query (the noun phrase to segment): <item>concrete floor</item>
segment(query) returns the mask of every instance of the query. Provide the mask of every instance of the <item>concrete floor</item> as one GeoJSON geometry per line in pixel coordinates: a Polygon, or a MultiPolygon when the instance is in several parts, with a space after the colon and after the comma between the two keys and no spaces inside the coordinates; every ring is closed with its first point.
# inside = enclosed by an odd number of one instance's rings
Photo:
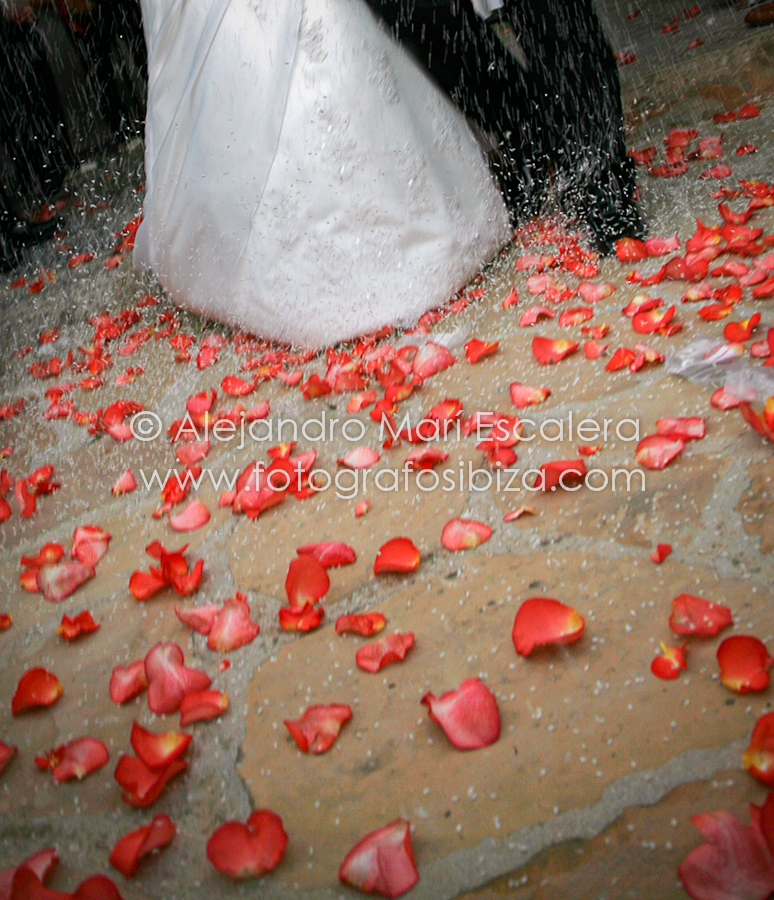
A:
{"type": "MultiPolygon", "coordinates": [[[[109,488],[124,468],[164,471],[175,462],[169,445],[91,437],[70,421],[44,421],[46,382],[31,378],[28,365],[88,344],[91,315],[135,303],[146,291],[162,298],[139,323],[147,325],[172,307],[149,278],[137,275],[127,257],[115,270],[103,268],[119,230],[141,206],[142,146],[107,153],[71,178],[65,194],[66,245],[37,248],[19,274],[32,284],[42,268],[56,275],[38,292],[0,286],[0,405],[24,396],[24,412],[0,424],[0,446],[14,446],[4,465],[17,478],[50,461],[62,488],[39,502],[34,516],[0,524],[0,613],[10,612],[14,625],[0,636],[0,739],[20,749],[0,778],[0,869],[55,843],[62,861],[50,886],[68,891],[92,871],[109,873],[127,900],[264,896],[355,897],[335,876],[348,849],[367,832],[399,816],[410,819],[420,881],[409,896],[420,898],[669,898],[686,897],[677,880],[677,864],[701,839],[688,819],[705,810],[728,809],[746,821],[748,801],[761,802],[766,792],[741,767],[741,755],[757,717],[771,708],[771,689],[740,697],[720,685],[715,653],[720,638],[690,642],[687,669],[675,682],[658,681],[648,667],[661,641],[673,641],[667,622],[671,599],[683,591],[729,605],[737,633],[753,634],[774,647],[772,445],[746,427],[737,410],[721,412],[708,402],[715,386],[678,379],[661,366],[611,373],[579,352],[551,368],[537,365],[529,348],[533,335],[582,338],[554,321],[519,329],[518,317],[533,302],[514,261],[525,248],[516,244],[483,274],[484,297],[431,328],[430,338],[445,336],[459,362],[425,383],[400,409],[416,418],[444,397],[459,397],[466,408],[514,411],[507,390],[513,380],[552,388],[535,418],[636,420],[645,436],[661,416],[704,416],[708,432],[662,472],[647,471],[644,490],[565,493],[547,496],[496,491],[368,493],[348,500],[325,494],[280,505],[252,522],[219,507],[212,486],[198,492],[212,514],[207,526],[188,535],[191,556],[206,560],[203,584],[186,606],[222,601],[238,589],[246,592],[261,635],[229,655],[230,669],[175,617],[172,592],[140,605],[127,591],[131,572],[150,563],[142,549],[155,537],[175,548],[185,540],[151,514],[158,504],[157,489],[114,499],[109,488]],[[107,696],[111,669],[141,657],[158,640],[174,640],[231,700],[224,717],[191,727],[190,769],[147,811],[124,805],[112,773],[134,719],[155,730],[177,727],[177,716],[153,717],[143,696],[119,708],[107,696]],[[228,819],[245,819],[253,807],[270,807],[282,816],[290,841],[281,866],[258,882],[234,885],[212,869],[203,849],[215,826],[228,819]],[[20,557],[53,540],[68,546],[75,525],[98,523],[114,536],[95,578],[55,606],[19,588],[20,557]],[[332,570],[323,627],[307,636],[287,635],[277,627],[287,566],[302,542],[343,539],[358,551],[356,564],[332,570]],[[461,754],[449,745],[418,702],[426,691],[442,692],[475,675],[496,694],[503,723],[500,741],[484,750],[461,754]],[[524,659],[515,654],[509,633],[520,600],[540,593],[561,599],[584,615],[587,629],[580,643],[524,659]],[[391,630],[414,631],[417,645],[403,663],[369,676],[353,665],[360,638],[335,636],[333,624],[340,611],[382,610],[391,630]],[[312,703],[348,702],[355,713],[331,751],[319,758],[300,754],[281,723],[312,703]],[[106,863],[116,839],[163,811],[179,828],[172,846],[127,882],[106,863]],[[56,784],[32,763],[35,754],[87,733],[106,742],[111,762],[81,783],[56,784]],[[10,700],[22,671],[39,664],[59,675],[64,695],[52,709],[12,718],[10,700]],[[423,556],[411,575],[375,578],[371,567],[380,544],[399,533],[412,538],[423,556]],[[439,542],[444,522],[459,515],[487,522],[494,536],[477,549],[451,554],[439,542]],[[69,646],[55,632],[62,615],[90,609],[101,629],[69,646]],[[463,360],[462,342],[472,336],[501,342],[496,354],[472,367],[463,360]],[[502,515],[526,501],[537,513],[506,525],[502,515]],[[656,544],[667,540],[675,550],[659,567],[649,559],[656,544]],[[54,345],[38,345],[38,332],[58,325],[62,335],[54,345]],[[95,261],[70,270],[70,255],[94,251],[95,261]],[[500,308],[512,285],[521,299],[517,308],[500,308]],[[356,519],[354,505],[366,495],[373,507],[356,519]],[[35,349],[21,360],[13,354],[27,344],[35,349]]],[[[657,146],[672,127],[693,127],[701,137],[720,133],[733,174],[721,183],[774,178],[773,30],[745,28],[742,10],[715,1],[685,22],[679,2],[642,3],[637,18],[625,18],[636,4],[607,0],[602,11],[616,50],[632,49],[637,59],[620,70],[631,147],[657,146]],[[755,101],[761,116],[718,126],[711,116],[755,101]],[[733,155],[744,142],[760,145],[755,155],[733,155]],[[678,32],[660,31],[677,14],[678,32]]],[[[130,357],[118,357],[93,396],[76,388],[75,405],[92,411],[122,397],[137,400],[169,422],[183,413],[185,398],[238,371],[243,358],[228,344],[210,369],[175,363],[168,344],[151,340],[130,357]],[[112,379],[130,364],[146,370],[131,386],[116,389],[112,379]]],[[[641,204],[653,236],[689,238],[698,218],[717,223],[716,182],[698,177],[713,162],[695,161],[679,179],[652,179],[641,169],[641,204]]],[[[686,284],[672,280],[652,289],[685,325],[677,335],[647,335],[647,343],[671,357],[700,336],[720,341],[725,321],[704,322],[693,304],[680,305],[686,284]]],[[[641,289],[625,280],[631,266],[607,259],[596,280],[614,282],[615,293],[595,305],[591,325],[609,323],[609,351],[637,340],[620,311],[641,289]]],[[[347,394],[310,400],[276,380],[263,383],[248,401],[270,400],[273,418],[346,417],[347,394]]],[[[578,455],[576,438],[517,446],[521,468],[578,455]]],[[[588,467],[635,469],[634,442],[612,435],[588,467]]],[[[731,319],[762,313],[755,341],[774,325],[770,300],[754,300],[747,288],[731,319]]],[[[471,438],[448,441],[446,470],[484,463],[471,438]]],[[[256,455],[247,448],[216,447],[206,459],[212,470],[232,471],[256,455]]],[[[347,443],[340,435],[315,445],[319,466],[333,474],[347,443]]],[[[200,338],[221,329],[182,312],[180,330],[200,338]]],[[[400,468],[407,453],[406,445],[383,453],[377,468],[400,468]]],[[[774,211],[762,209],[749,223],[774,233],[774,211]]],[[[369,445],[378,448],[377,429],[362,412],[369,445]]],[[[304,366],[305,376],[325,369],[321,358],[304,366]]],[[[579,280],[560,272],[558,279],[575,287],[579,280]]]]}

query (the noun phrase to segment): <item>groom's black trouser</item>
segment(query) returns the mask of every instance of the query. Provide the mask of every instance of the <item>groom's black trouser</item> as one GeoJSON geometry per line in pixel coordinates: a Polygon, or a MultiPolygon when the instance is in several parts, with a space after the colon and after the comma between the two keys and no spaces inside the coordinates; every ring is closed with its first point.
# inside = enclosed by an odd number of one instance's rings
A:
{"type": "Polygon", "coordinates": [[[602,246],[624,233],[637,231],[640,223],[632,203],[634,168],[626,153],[618,72],[613,54],[590,0],[506,0],[505,12],[510,17],[527,61],[526,70],[507,52],[490,27],[475,14],[469,0],[365,0],[406,47],[424,64],[438,84],[470,118],[499,138],[505,160],[498,173],[503,192],[517,222],[536,213],[549,187],[553,184],[562,208],[586,221],[602,246]]]}

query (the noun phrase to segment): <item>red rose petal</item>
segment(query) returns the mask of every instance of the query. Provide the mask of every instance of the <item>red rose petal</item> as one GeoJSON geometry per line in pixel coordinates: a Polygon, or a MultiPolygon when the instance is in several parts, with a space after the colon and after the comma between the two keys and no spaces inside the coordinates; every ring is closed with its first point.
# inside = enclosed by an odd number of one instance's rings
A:
{"type": "Polygon", "coordinates": [[[669,646],[661,642],[662,655],[655,656],[651,663],[651,671],[657,677],[664,680],[672,680],[677,678],[680,672],[686,668],[685,651],[686,645],[674,646],[669,646]]]}
{"type": "Polygon", "coordinates": [[[87,566],[77,560],[70,560],[51,565],[44,565],[39,568],[37,575],[37,586],[48,602],[59,602],[74,593],[77,588],[95,575],[94,569],[87,566]]]}
{"type": "Polygon", "coordinates": [[[499,346],[499,342],[484,342],[474,338],[466,342],[465,347],[466,358],[469,363],[474,364],[484,357],[489,356],[495,353],[499,346]]]}
{"type": "Polygon", "coordinates": [[[459,518],[453,518],[444,526],[441,537],[441,543],[447,550],[458,551],[474,548],[485,542],[491,537],[492,529],[484,523],[474,520],[459,518]]]}
{"type": "Polygon", "coordinates": [[[345,543],[336,541],[328,541],[306,544],[296,549],[297,554],[313,556],[325,569],[354,563],[357,557],[354,549],[345,543]]]}
{"type": "Polygon", "coordinates": [[[180,703],[180,723],[181,727],[195,722],[208,720],[217,717],[227,710],[229,703],[227,695],[216,690],[198,690],[187,693],[180,703]]]}
{"type": "Polygon", "coordinates": [[[477,749],[491,745],[500,737],[500,718],[495,695],[477,677],[463,681],[459,688],[448,692],[437,698],[431,693],[424,695],[421,702],[427,706],[431,720],[442,727],[453,746],[462,750],[477,749]]]}
{"type": "Polygon", "coordinates": [[[181,757],[190,744],[192,739],[191,735],[178,731],[168,731],[161,733],[149,732],[135,721],[132,725],[130,736],[130,742],[139,759],[150,769],[159,769],[167,767],[172,761],[181,757]]]}
{"type": "Polygon", "coordinates": [[[120,477],[116,481],[111,488],[113,495],[117,497],[130,492],[136,489],[137,484],[131,469],[126,468],[120,477]]]}
{"type": "Polygon", "coordinates": [[[708,601],[700,597],[687,594],[680,594],[672,600],[669,623],[671,630],[680,635],[714,636],[733,623],[729,607],[708,601]]]}
{"type": "Polygon", "coordinates": [[[318,628],[324,616],[324,610],[320,607],[316,607],[311,603],[307,603],[302,607],[283,607],[278,610],[280,628],[287,631],[308,632],[318,628]]]}
{"type": "Polygon", "coordinates": [[[102,741],[89,737],[84,737],[73,740],[66,744],[52,750],[43,757],[36,757],[35,761],[39,768],[50,768],[57,783],[75,778],[81,780],[107,763],[109,757],[107,749],[102,741]]]}
{"type": "Polygon", "coordinates": [[[12,700],[12,714],[16,715],[27,710],[51,706],[58,700],[62,693],[62,687],[57,677],[51,673],[40,667],[35,667],[24,673],[19,681],[12,700]]]}
{"type": "Polygon", "coordinates": [[[364,836],[350,851],[343,861],[338,873],[340,882],[367,893],[378,893],[389,898],[397,898],[412,888],[419,880],[410,839],[410,826],[407,820],[398,819],[364,836]]]}
{"type": "Polygon", "coordinates": [[[774,787],[774,711],[762,715],[757,720],[750,738],[749,744],[742,756],[743,765],[754,777],[770,787],[774,787]]]}
{"type": "Polygon", "coordinates": [[[523,408],[542,403],[551,394],[551,390],[546,387],[539,387],[527,386],[517,382],[513,382],[510,386],[510,396],[513,403],[517,408],[523,408]]]}
{"type": "Polygon", "coordinates": [[[384,615],[378,612],[370,612],[359,614],[343,614],[339,616],[335,624],[335,629],[337,634],[349,633],[355,633],[365,637],[369,637],[381,631],[385,627],[386,621],[384,615]]]}
{"type": "Polygon", "coordinates": [[[157,714],[168,714],[178,710],[184,696],[192,691],[204,690],[210,686],[210,677],[205,673],[183,665],[184,657],[182,649],[173,642],[157,643],[147,654],[144,661],[146,677],[148,681],[148,704],[151,710],[157,714]]]}
{"type": "Polygon", "coordinates": [[[678,438],[683,441],[702,439],[705,435],[705,419],[702,417],[678,417],[676,418],[663,418],[656,421],[657,434],[669,437],[678,438]]]}
{"type": "Polygon", "coordinates": [[[145,674],[144,660],[138,660],[126,667],[118,665],[112,670],[109,687],[109,693],[114,703],[124,703],[136,696],[146,689],[148,684],[145,674]]]}
{"type": "Polygon", "coordinates": [[[109,857],[110,864],[119,871],[127,879],[131,878],[136,872],[142,859],[152,853],[162,849],[170,844],[176,833],[176,828],[167,814],[157,814],[149,824],[140,827],[126,834],[117,841],[109,857]]]}
{"type": "Polygon", "coordinates": [[[332,746],[339,734],[342,726],[352,717],[352,711],[349,705],[343,704],[334,704],[330,705],[315,705],[308,707],[300,718],[293,720],[285,720],[284,723],[300,750],[305,753],[321,754],[325,752],[332,746]]]}
{"type": "Polygon", "coordinates": [[[289,602],[291,607],[301,609],[307,604],[314,604],[324,597],[330,586],[330,580],[325,567],[317,559],[314,555],[304,554],[297,557],[290,562],[285,582],[285,587],[289,602]]]}
{"type": "Polygon", "coordinates": [[[206,506],[200,500],[191,500],[187,505],[184,510],[174,515],[169,514],[169,523],[172,529],[177,532],[187,532],[196,530],[200,528],[208,522],[210,518],[210,514],[206,506]]]}
{"type": "Polygon", "coordinates": [[[90,611],[86,610],[73,617],[63,615],[60,625],[57,628],[57,633],[67,640],[73,640],[82,635],[90,633],[97,630],[100,626],[93,618],[90,611]]]}
{"type": "Polygon", "coordinates": [[[12,758],[16,755],[18,748],[14,745],[8,745],[1,741],[0,742],[0,775],[2,773],[12,758]]]}
{"type": "Polygon", "coordinates": [[[237,591],[236,596],[225,601],[222,608],[218,609],[214,616],[207,643],[208,648],[223,653],[230,652],[252,641],[260,631],[260,626],[250,619],[250,609],[245,595],[237,591]]]}
{"type": "Polygon", "coordinates": [[[346,467],[355,470],[367,468],[379,461],[380,455],[370,447],[364,446],[353,449],[342,458],[337,460],[338,465],[346,467]]]}
{"type": "Polygon", "coordinates": [[[386,572],[405,573],[414,571],[418,568],[420,561],[420,555],[419,551],[410,539],[403,537],[396,537],[383,544],[377,554],[374,564],[374,575],[386,572]]]}
{"type": "Polygon", "coordinates": [[[656,550],[652,553],[651,557],[654,563],[659,564],[663,562],[672,552],[672,545],[667,543],[658,543],[656,550]]]}
{"type": "Polygon", "coordinates": [[[532,350],[536,360],[542,364],[555,364],[576,351],[580,347],[578,343],[562,339],[553,340],[538,336],[532,340],[532,350]]]}
{"type": "Polygon", "coordinates": [[[725,811],[706,813],[690,817],[707,841],[691,851],[678,867],[678,875],[689,896],[703,900],[751,900],[768,897],[774,890],[774,861],[761,832],[760,824],[753,818],[755,810],[760,815],[757,807],[751,805],[751,823],[745,827],[736,817],[725,811]]]}
{"type": "Polygon", "coordinates": [[[406,654],[414,645],[414,634],[410,632],[404,633],[396,632],[360,648],[356,654],[356,663],[358,667],[373,674],[390,664],[401,661],[405,658],[406,654]]]}
{"type": "Polygon", "coordinates": [[[245,824],[235,821],[226,822],[215,830],[208,841],[206,851],[208,859],[219,871],[236,879],[241,879],[257,877],[275,868],[282,859],[288,839],[283,827],[281,818],[270,810],[260,809],[251,813],[245,824]]]}
{"type": "Polygon", "coordinates": [[[662,470],[677,456],[681,453],[685,446],[684,441],[679,438],[666,436],[657,434],[646,437],[639,442],[635,456],[637,463],[646,468],[654,470],[662,470]]]}
{"type": "Polygon", "coordinates": [[[764,690],[770,681],[768,671],[774,663],[774,659],[769,656],[765,646],[759,639],[751,636],[735,635],[724,640],[717,649],[717,657],[721,674],[720,679],[725,686],[739,693],[764,690]]]}
{"type": "Polygon", "coordinates": [[[127,755],[121,755],[115,770],[114,777],[123,790],[122,799],[129,804],[138,808],[144,808],[152,804],[158,798],[168,782],[174,777],[187,769],[189,763],[179,758],[175,758],[166,766],[162,768],[152,769],[147,766],[138,758],[127,755]]]}
{"type": "Polygon", "coordinates": [[[547,645],[572,643],[581,637],[585,624],[583,618],[572,608],[556,600],[543,597],[526,599],[521,605],[515,617],[512,633],[512,638],[517,652],[523,656],[529,655],[535,647],[547,645]]]}

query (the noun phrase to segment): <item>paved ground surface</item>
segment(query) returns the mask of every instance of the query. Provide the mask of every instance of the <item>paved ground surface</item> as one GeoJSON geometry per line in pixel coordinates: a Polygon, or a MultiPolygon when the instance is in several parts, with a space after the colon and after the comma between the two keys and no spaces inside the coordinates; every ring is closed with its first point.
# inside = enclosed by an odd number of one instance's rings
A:
{"type": "MultiPolygon", "coordinates": [[[[771,707],[771,690],[739,696],[719,684],[715,639],[689,642],[688,669],[674,682],[657,681],[648,668],[660,641],[674,642],[667,623],[672,598],[686,591],[730,606],[735,629],[774,645],[772,445],[746,427],[737,409],[723,412],[709,405],[713,384],[694,384],[652,364],[635,373],[604,371],[611,352],[638,339],[620,311],[642,288],[625,280],[631,265],[604,259],[597,280],[615,283],[615,293],[595,305],[591,325],[610,324],[608,357],[590,361],[578,352],[551,368],[538,365],[529,347],[535,334],[582,340],[578,327],[561,328],[556,320],[520,329],[519,316],[534,301],[514,261],[526,248],[517,243],[483,274],[481,299],[431,327],[429,338],[447,342],[459,361],[424,384],[400,409],[416,418],[446,396],[462,399],[466,414],[482,408],[514,413],[507,388],[513,380],[552,388],[534,419],[610,418],[610,434],[587,464],[607,474],[637,468],[629,419],[648,435],[662,416],[704,416],[708,433],[662,471],[646,471],[643,488],[537,495],[497,490],[362,492],[356,497],[335,497],[332,489],[302,501],[290,499],[251,522],[222,508],[212,485],[199,491],[212,519],[188,537],[190,557],[205,559],[203,584],[185,606],[222,601],[238,589],[246,592],[261,634],[229,655],[230,669],[176,618],[171,590],[141,605],[127,591],[130,574],[151,562],[142,549],[154,538],[173,548],[183,542],[164,519],[154,519],[158,488],[114,499],[109,489],[123,469],[165,472],[175,461],[167,441],[120,443],[64,420],[44,421],[45,391],[60,379],[34,380],[27,367],[89,344],[91,316],[137,303],[146,291],[160,298],[133,330],[174,309],[128,259],[106,270],[118,230],[141,209],[142,149],[138,143],[107,154],[69,180],[64,197],[67,238],[30,255],[20,288],[0,287],[0,405],[24,397],[24,411],[0,424],[0,444],[14,447],[4,464],[15,479],[49,462],[62,486],[23,521],[16,508],[0,529],[0,607],[14,622],[0,637],[0,739],[20,750],[0,777],[0,869],[51,843],[63,859],[52,885],[64,891],[93,871],[111,872],[106,858],[118,837],[163,810],[179,828],[173,845],[128,882],[112,872],[124,898],[354,896],[335,880],[340,861],[360,836],[400,815],[410,820],[420,879],[411,896],[427,898],[677,898],[686,896],[677,880],[677,864],[701,840],[689,817],[704,810],[727,809],[747,820],[746,803],[762,801],[765,790],[741,768],[741,754],[757,716],[771,707]],[[134,719],[151,728],[176,727],[178,717],[154,718],[143,696],[121,707],[110,702],[107,685],[112,667],[140,658],[158,640],[172,640],[229,695],[230,709],[221,718],[191,727],[190,769],[147,812],[124,805],[112,773],[134,719]],[[281,814],[291,841],[282,864],[258,885],[233,885],[211,868],[203,849],[212,830],[227,818],[245,819],[252,807],[269,807],[281,814]],[[75,525],[96,523],[114,536],[93,580],[56,606],[19,588],[20,557],[53,540],[68,546],[75,525]],[[304,637],[281,632],[277,620],[288,563],[303,542],[345,540],[358,552],[356,564],[332,570],[323,627],[304,637]],[[442,692],[473,676],[480,676],[498,697],[503,731],[497,744],[472,754],[453,750],[418,701],[426,691],[442,692]],[[523,659],[514,650],[509,633],[520,601],[539,594],[562,599],[586,617],[586,632],[578,644],[523,659]],[[382,610],[391,630],[414,631],[417,644],[403,663],[369,676],[353,664],[360,638],[336,636],[332,625],[340,611],[382,610]],[[355,714],[332,749],[320,758],[300,754],[281,723],[312,703],[349,702],[355,714]],[[56,784],[32,763],[35,754],[87,733],[106,742],[110,763],[80,783],[56,784]],[[13,718],[9,704],[21,673],[35,665],[58,674],[64,695],[51,709],[13,718]],[[374,577],[371,567],[380,544],[399,533],[412,538],[422,553],[421,566],[411,575],[374,577]],[[459,515],[487,522],[494,535],[478,548],[452,554],[440,545],[442,525],[459,515]],[[55,632],[61,616],[90,609],[101,630],[68,645],[55,632]],[[497,354],[473,366],[465,362],[462,343],[472,336],[501,342],[497,354]],[[502,516],[526,501],[536,512],[508,525],[502,516]],[[659,567],[649,555],[664,540],[675,550],[659,567]],[[94,261],[68,268],[73,253],[95,252],[94,261]],[[55,344],[39,345],[38,333],[59,326],[55,344]],[[52,273],[38,294],[28,289],[46,268],[52,273]],[[500,307],[513,285],[521,299],[516,307],[500,307]],[[355,504],[367,497],[369,514],[355,518],[355,504]]],[[[719,181],[699,178],[716,160],[692,162],[680,178],[651,178],[641,169],[641,202],[652,235],[690,237],[696,217],[718,224],[717,186],[772,177],[774,31],[745,29],[742,10],[708,2],[688,21],[676,1],[636,5],[609,1],[603,11],[616,48],[637,54],[620,72],[631,147],[659,146],[670,127],[694,127],[700,136],[720,134],[732,175],[719,181]],[[759,117],[718,126],[711,116],[757,102],[759,117]],[[755,142],[759,152],[737,157],[735,148],[755,142]],[[661,33],[677,15],[678,31],[661,33]]],[[[72,391],[76,408],[93,411],[123,397],[143,404],[168,423],[183,414],[186,398],[238,372],[243,359],[230,341],[212,367],[176,362],[168,342],[151,340],[125,358],[111,347],[112,364],[96,392],[72,391]],[[114,377],[132,364],[145,370],[129,387],[114,387],[114,377]]],[[[756,341],[774,324],[770,300],[754,300],[748,287],[728,320],[704,322],[695,304],[679,304],[687,284],[668,280],[649,291],[678,306],[679,334],[646,336],[649,345],[672,357],[700,336],[720,341],[724,324],[761,312],[756,341]]],[[[347,393],[311,400],[276,379],[262,383],[244,403],[271,402],[271,419],[358,418],[366,424],[365,444],[380,449],[377,429],[363,413],[347,416],[347,393]]],[[[559,441],[540,439],[517,447],[520,468],[578,455],[576,434],[559,441]]],[[[331,475],[349,446],[337,428],[332,440],[299,440],[331,475]]],[[[257,456],[253,447],[215,446],[206,460],[214,473],[235,471],[257,456]]],[[[472,438],[446,441],[448,473],[486,465],[472,438]]],[[[177,311],[180,332],[194,336],[193,358],[204,336],[222,329],[177,311]]],[[[383,451],[375,470],[400,468],[409,449],[383,451]]],[[[774,233],[774,211],[761,209],[749,223],[774,233]]],[[[305,375],[326,370],[319,358],[303,365],[305,375]]],[[[580,279],[559,271],[556,279],[575,288],[580,279]]],[[[664,261],[651,260],[640,266],[649,275],[664,261]]]]}

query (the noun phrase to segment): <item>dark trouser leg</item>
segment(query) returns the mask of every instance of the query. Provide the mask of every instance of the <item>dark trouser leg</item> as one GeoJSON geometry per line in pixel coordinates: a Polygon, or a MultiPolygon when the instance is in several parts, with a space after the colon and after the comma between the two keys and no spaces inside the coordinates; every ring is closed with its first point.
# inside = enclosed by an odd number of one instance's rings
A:
{"type": "Polygon", "coordinates": [[[0,136],[14,164],[16,184],[6,186],[7,192],[13,196],[37,192],[40,196],[49,197],[58,190],[65,176],[74,163],[74,155],[66,129],[60,101],[46,57],[44,45],[34,29],[0,19],[0,136]]]}
{"type": "Polygon", "coordinates": [[[522,41],[530,66],[530,89],[544,135],[544,146],[549,157],[560,205],[587,225],[601,250],[609,251],[617,237],[641,232],[642,225],[632,199],[635,186],[634,163],[627,155],[617,64],[590,0],[545,0],[539,4],[520,0],[512,4],[512,12],[522,31],[522,41]]]}

